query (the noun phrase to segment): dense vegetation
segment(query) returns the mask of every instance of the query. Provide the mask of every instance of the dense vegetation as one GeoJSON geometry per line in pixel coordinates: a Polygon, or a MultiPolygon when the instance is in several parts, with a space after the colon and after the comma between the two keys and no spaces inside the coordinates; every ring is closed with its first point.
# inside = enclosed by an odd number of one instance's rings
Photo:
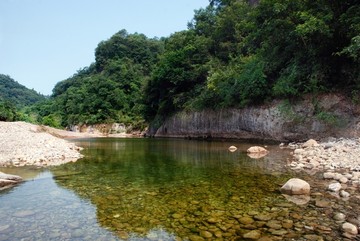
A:
{"type": "Polygon", "coordinates": [[[81,70],[72,77],[57,84],[54,89],[52,97],[47,101],[34,107],[33,111],[38,112],[38,121],[55,126],[63,126],[80,123],[122,122],[140,127],[144,121],[158,125],[167,115],[180,110],[195,110],[207,108],[239,108],[252,104],[257,104],[275,98],[289,98],[298,97],[304,94],[334,91],[344,91],[354,96],[360,95],[360,5],[357,0],[318,1],[302,0],[262,0],[258,1],[232,0],[211,0],[207,8],[195,11],[194,19],[188,24],[188,30],[175,33],[164,39],[150,39],[141,34],[129,34],[124,30],[117,33],[108,40],[100,43],[95,51],[96,61],[88,67],[81,70]]]}
{"type": "Polygon", "coordinates": [[[336,1],[284,0],[262,0],[254,5],[238,0],[213,0],[207,8],[196,11],[188,30],[173,35],[165,41],[165,51],[160,62],[156,67],[150,80],[147,84],[145,93],[146,105],[146,117],[148,121],[156,120],[161,122],[162,118],[172,112],[184,109],[225,108],[231,107],[240,108],[250,104],[260,103],[275,98],[292,98],[308,93],[326,92],[335,90],[348,91],[355,95],[359,95],[360,83],[360,6],[358,1],[352,0],[336,1]]]}
{"type": "Polygon", "coordinates": [[[45,97],[33,90],[31,90],[13,80],[12,78],[6,75],[0,74],[0,121],[7,121],[26,120],[26,116],[24,116],[20,110],[37,102],[45,100],[45,97]]]}

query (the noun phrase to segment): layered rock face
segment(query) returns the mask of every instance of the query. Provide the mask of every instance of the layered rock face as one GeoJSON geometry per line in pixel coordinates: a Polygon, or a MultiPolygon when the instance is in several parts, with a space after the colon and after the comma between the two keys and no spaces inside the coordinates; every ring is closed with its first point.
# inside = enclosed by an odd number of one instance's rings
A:
{"type": "Polygon", "coordinates": [[[349,99],[342,95],[330,94],[316,97],[307,97],[292,103],[285,101],[275,100],[269,104],[256,107],[249,107],[240,109],[207,110],[195,112],[180,112],[166,119],[164,123],[157,129],[153,127],[149,128],[149,135],[153,135],[157,137],[169,137],[236,138],[265,139],[283,141],[299,141],[314,138],[319,138],[331,136],[336,137],[356,137],[360,136],[360,105],[356,105],[349,99]]]}

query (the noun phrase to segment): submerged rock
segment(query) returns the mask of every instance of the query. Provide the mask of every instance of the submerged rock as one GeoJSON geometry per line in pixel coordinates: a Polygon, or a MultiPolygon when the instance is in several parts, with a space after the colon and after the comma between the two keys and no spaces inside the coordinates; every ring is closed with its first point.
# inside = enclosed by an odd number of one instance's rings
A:
{"type": "Polygon", "coordinates": [[[256,240],[260,238],[261,236],[261,232],[257,230],[252,230],[254,231],[251,231],[247,233],[246,232],[243,236],[243,238],[248,239],[256,240]]]}
{"type": "Polygon", "coordinates": [[[305,181],[297,178],[293,178],[289,180],[282,186],[280,190],[283,194],[294,195],[309,195],[310,193],[310,184],[305,181]]]}

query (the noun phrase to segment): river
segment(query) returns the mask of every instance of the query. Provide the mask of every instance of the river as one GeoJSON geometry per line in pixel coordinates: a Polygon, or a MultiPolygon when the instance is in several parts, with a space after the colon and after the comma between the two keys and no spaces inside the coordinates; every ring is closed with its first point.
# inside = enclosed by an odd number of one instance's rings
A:
{"type": "Polygon", "coordinates": [[[255,143],[235,141],[203,141],[172,139],[145,139],[95,138],[72,140],[78,145],[84,147],[83,153],[86,157],[76,162],[46,169],[22,168],[0,170],[7,173],[18,174],[26,178],[25,182],[11,189],[0,192],[0,240],[206,240],[239,240],[245,235],[253,235],[274,240],[308,240],[304,237],[339,236],[334,230],[336,224],[322,211],[312,205],[298,206],[286,200],[279,192],[279,187],[295,174],[285,168],[290,151],[281,149],[276,145],[261,143],[270,151],[268,155],[259,159],[250,158],[245,151],[255,143]],[[235,153],[227,150],[230,145],[236,145],[239,149],[235,153]]]}

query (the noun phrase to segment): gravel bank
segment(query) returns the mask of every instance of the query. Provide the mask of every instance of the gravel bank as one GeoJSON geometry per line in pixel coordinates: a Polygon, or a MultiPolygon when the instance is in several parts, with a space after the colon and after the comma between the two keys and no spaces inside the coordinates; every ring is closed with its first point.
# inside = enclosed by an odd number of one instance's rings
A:
{"type": "Polygon", "coordinates": [[[24,166],[29,165],[42,167],[45,166],[53,166],[75,161],[83,156],[79,152],[81,149],[74,144],[45,132],[47,130],[39,126],[23,122],[0,122],[0,166],[24,166]]]}

